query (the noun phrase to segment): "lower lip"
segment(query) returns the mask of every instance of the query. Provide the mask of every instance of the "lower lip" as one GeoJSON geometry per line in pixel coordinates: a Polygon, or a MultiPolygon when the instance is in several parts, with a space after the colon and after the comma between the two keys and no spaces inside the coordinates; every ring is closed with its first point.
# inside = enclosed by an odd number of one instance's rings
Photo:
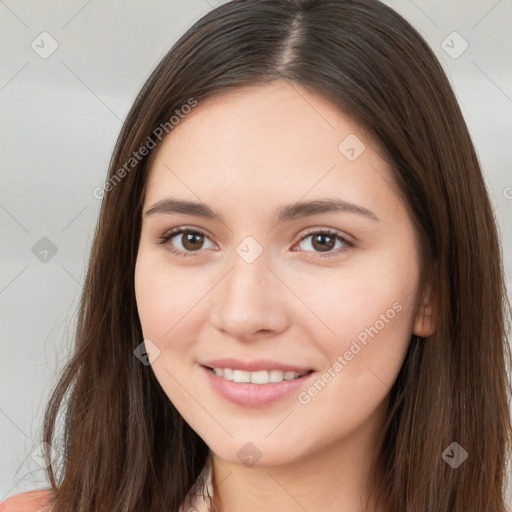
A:
{"type": "Polygon", "coordinates": [[[299,391],[310,381],[315,372],[312,372],[296,379],[264,384],[244,383],[240,383],[228,380],[216,375],[212,370],[205,366],[201,366],[215,391],[228,400],[239,405],[250,407],[261,407],[270,404],[299,391]]]}

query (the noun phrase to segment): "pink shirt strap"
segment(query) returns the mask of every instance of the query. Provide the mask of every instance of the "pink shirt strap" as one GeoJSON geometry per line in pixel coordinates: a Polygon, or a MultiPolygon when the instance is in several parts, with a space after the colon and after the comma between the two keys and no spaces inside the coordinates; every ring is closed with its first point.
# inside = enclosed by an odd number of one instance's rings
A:
{"type": "Polygon", "coordinates": [[[0,503],[0,512],[43,512],[51,500],[52,496],[51,490],[45,489],[39,489],[31,491],[18,493],[9,497],[0,503]]]}

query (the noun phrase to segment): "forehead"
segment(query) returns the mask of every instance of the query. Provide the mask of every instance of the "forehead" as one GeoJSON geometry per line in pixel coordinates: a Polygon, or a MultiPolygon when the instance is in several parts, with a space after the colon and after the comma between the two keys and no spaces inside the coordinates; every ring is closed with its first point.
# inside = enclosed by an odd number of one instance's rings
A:
{"type": "Polygon", "coordinates": [[[361,128],[326,99],[295,84],[280,80],[275,82],[240,88],[201,101],[172,131],[161,145],[151,168],[147,186],[146,203],[154,202],[169,194],[219,201],[243,201],[250,194],[276,201],[297,201],[306,194],[313,196],[340,195],[352,200],[361,200],[361,191],[366,190],[366,202],[377,202],[385,196],[385,187],[393,186],[391,170],[361,128]]]}

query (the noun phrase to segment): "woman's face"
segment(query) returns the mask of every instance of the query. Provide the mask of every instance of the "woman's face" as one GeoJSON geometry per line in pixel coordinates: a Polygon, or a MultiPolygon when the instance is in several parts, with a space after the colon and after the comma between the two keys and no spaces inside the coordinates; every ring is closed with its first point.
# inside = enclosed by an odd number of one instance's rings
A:
{"type": "Polygon", "coordinates": [[[135,275],[135,289],[140,320],[153,371],[174,406],[217,456],[234,463],[273,465],[283,464],[351,442],[380,431],[389,391],[401,367],[412,332],[428,336],[429,323],[413,310],[419,283],[419,260],[412,223],[393,183],[391,170],[356,124],[320,96],[280,80],[273,83],[239,89],[201,102],[178,124],[164,141],[149,172],[142,228],[135,275]],[[215,373],[207,367],[223,368],[215,373]]]}

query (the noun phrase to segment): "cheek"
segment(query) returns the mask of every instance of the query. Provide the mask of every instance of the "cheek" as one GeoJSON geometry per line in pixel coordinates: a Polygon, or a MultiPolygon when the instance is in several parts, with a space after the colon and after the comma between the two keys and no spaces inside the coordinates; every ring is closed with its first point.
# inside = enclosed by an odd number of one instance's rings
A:
{"type": "Polygon", "coordinates": [[[341,274],[323,282],[323,286],[315,287],[316,291],[308,295],[308,304],[334,333],[322,327],[320,331],[317,317],[308,324],[309,337],[325,355],[325,366],[319,373],[319,378],[297,397],[301,407],[302,417],[310,430],[323,429],[326,438],[334,440],[343,432],[352,431],[368,419],[385,400],[401,368],[411,339],[414,295],[411,288],[418,276],[413,266],[390,264],[364,270],[341,274]],[[331,427],[324,426],[328,414],[331,427]],[[311,414],[312,410],[319,411],[319,415],[311,414]]]}
{"type": "Polygon", "coordinates": [[[176,337],[174,332],[187,317],[187,313],[200,298],[200,291],[193,282],[199,278],[191,272],[172,271],[172,267],[161,257],[156,257],[153,253],[140,248],[135,269],[135,292],[139,316],[144,336],[164,344],[165,339],[176,337]]]}
{"type": "Polygon", "coordinates": [[[166,393],[176,406],[185,408],[190,397],[182,387],[184,382],[188,382],[187,387],[188,391],[194,393],[193,387],[195,366],[198,358],[196,340],[200,338],[200,332],[207,318],[204,306],[204,296],[213,285],[205,283],[205,276],[195,268],[173,268],[165,258],[150,251],[140,250],[135,270],[135,290],[138,312],[144,338],[152,341],[160,349],[160,354],[151,364],[153,371],[166,393]]]}
{"type": "Polygon", "coordinates": [[[160,350],[159,356],[151,362],[151,367],[158,381],[169,398],[180,412],[189,410],[190,393],[196,396],[199,391],[195,390],[190,373],[193,367],[193,343],[199,323],[194,315],[198,311],[193,309],[205,292],[194,285],[193,273],[179,272],[172,272],[168,263],[141,249],[138,256],[135,271],[135,292],[139,317],[144,338],[152,341],[160,350]],[[187,382],[186,392],[183,386],[183,382],[187,382]]]}
{"type": "Polygon", "coordinates": [[[174,294],[166,293],[167,288],[165,278],[158,265],[153,265],[151,259],[144,256],[144,252],[140,250],[135,269],[135,292],[138,311],[144,337],[156,341],[161,338],[164,332],[171,328],[170,320],[165,313],[174,310],[167,308],[174,306],[169,302],[174,294]]]}
{"type": "Polygon", "coordinates": [[[312,320],[300,322],[310,331],[310,339],[315,340],[331,364],[335,362],[339,356],[344,356],[349,363],[345,373],[355,375],[362,371],[369,369],[382,370],[387,379],[392,379],[393,374],[399,370],[411,337],[414,313],[413,308],[419,274],[413,260],[402,260],[391,254],[387,258],[382,254],[373,261],[361,261],[360,265],[342,269],[334,269],[330,275],[326,275],[324,268],[316,277],[309,275],[302,283],[296,279],[294,289],[299,297],[303,297],[309,309],[306,316],[312,320]]]}

